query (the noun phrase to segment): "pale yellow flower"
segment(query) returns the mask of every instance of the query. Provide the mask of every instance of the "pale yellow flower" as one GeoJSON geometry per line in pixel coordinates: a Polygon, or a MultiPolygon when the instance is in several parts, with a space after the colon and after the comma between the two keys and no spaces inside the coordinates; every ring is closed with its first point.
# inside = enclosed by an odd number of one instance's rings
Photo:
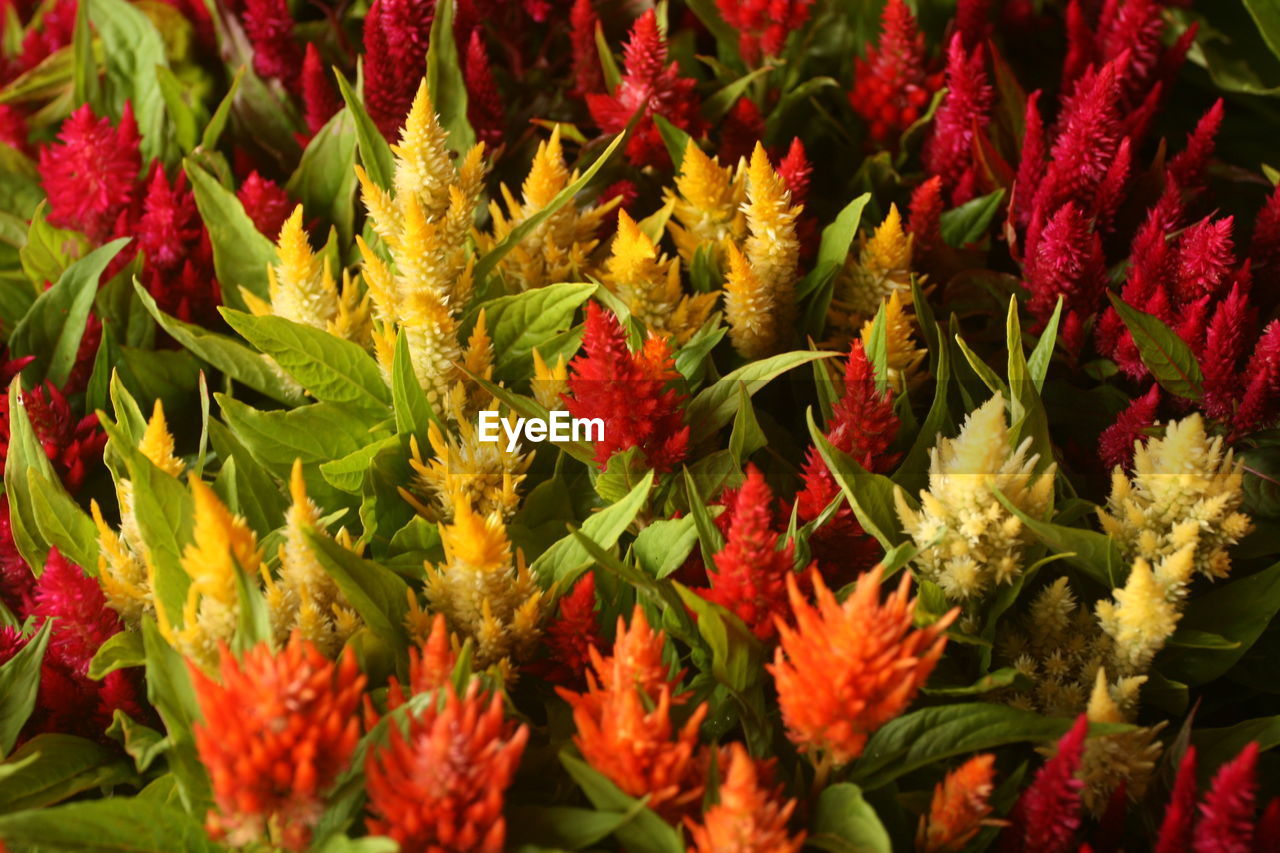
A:
{"type": "MultiPolygon", "coordinates": [[[[1153,771],[1163,749],[1158,734],[1165,725],[1162,721],[1154,726],[1136,728],[1131,731],[1088,738],[1085,744],[1079,774],[1085,785],[1081,792],[1083,803],[1095,817],[1100,817],[1105,810],[1114,791],[1123,783],[1130,802],[1137,803],[1144,797],[1153,771]]],[[[1124,711],[1115,694],[1125,695],[1136,691],[1145,678],[1129,679],[1114,687],[1108,684],[1105,670],[1099,669],[1086,711],[1090,723],[1131,723],[1133,717],[1124,711]]]]}
{"type": "Polygon", "coordinates": [[[535,400],[546,409],[555,410],[563,408],[564,404],[561,396],[567,389],[567,368],[563,354],[559,356],[554,366],[549,367],[536,347],[532,351],[534,374],[531,384],[535,400]]]}
{"type": "Polygon", "coordinates": [[[1189,545],[1165,557],[1155,570],[1143,556],[1135,558],[1125,585],[1112,591],[1113,601],[1104,600],[1097,602],[1096,609],[1099,625],[1115,642],[1114,660],[1119,670],[1125,673],[1140,673],[1148,668],[1152,659],[1173,633],[1181,615],[1181,604],[1186,582],[1193,570],[1194,546],[1189,545]]]}

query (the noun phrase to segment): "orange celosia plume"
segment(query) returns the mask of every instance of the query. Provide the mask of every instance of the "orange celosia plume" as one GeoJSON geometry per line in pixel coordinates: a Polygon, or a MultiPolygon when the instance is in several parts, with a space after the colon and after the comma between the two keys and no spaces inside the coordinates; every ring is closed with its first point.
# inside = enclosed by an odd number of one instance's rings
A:
{"type": "Polygon", "coordinates": [[[584,694],[558,688],[558,692],[572,707],[577,733],[574,740],[586,761],[631,797],[649,796],[648,806],[667,819],[677,819],[702,798],[707,754],[698,744],[698,732],[708,706],[700,704],[678,730],[670,717],[671,706],[687,697],[673,694],[674,684],[662,659],[665,635],[652,630],[639,605],[635,608],[629,630],[620,617],[613,655],[606,658],[591,648],[592,672],[587,673],[588,689],[584,694]]]}
{"type": "Polygon", "coordinates": [[[216,807],[206,819],[210,834],[236,845],[268,840],[288,850],[304,850],[323,809],[325,793],[348,763],[359,738],[359,721],[355,714],[365,682],[349,647],[338,664],[328,660],[311,644],[294,633],[285,649],[274,653],[266,643],[258,645],[237,660],[224,645],[220,651],[220,683],[212,680],[193,664],[189,668],[203,719],[193,727],[198,752],[211,777],[216,807]]]}
{"type": "Polygon", "coordinates": [[[434,702],[410,720],[407,735],[393,724],[388,744],[370,754],[365,764],[370,816],[367,825],[371,834],[388,836],[400,844],[400,849],[436,853],[451,851],[497,853],[504,848],[506,823],[503,817],[506,790],[512,781],[529,735],[526,725],[515,729],[504,719],[501,695],[483,693],[475,680],[461,698],[450,683],[444,689],[443,701],[434,702]]]}
{"type": "Polygon", "coordinates": [[[729,758],[727,776],[720,786],[718,803],[706,810],[701,825],[687,820],[695,853],[799,853],[805,836],[803,832],[792,836],[786,827],[796,804],[795,799],[781,802],[776,792],[763,785],[757,765],[742,745],[735,743],[728,746],[729,758]]]}
{"type": "Polygon", "coordinates": [[[904,710],[932,670],[946,643],[942,633],[959,611],[954,611],[926,628],[912,629],[913,600],[908,597],[910,578],[905,573],[896,591],[881,603],[879,589],[883,566],[878,566],[859,577],[854,590],[841,605],[815,572],[812,579],[817,607],[805,601],[793,575],[787,581],[795,627],[779,622],[780,644],[770,670],[775,679],[780,708],[791,739],[805,752],[822,754],[839,766],[860,756],[869,735],[904,710]]]}
{"type": "Polygon", "coordinates": [[[977,833],[991,810],[989,799],[993,786],[995,755],[980,753],[947,774],[943,781],[936,786],[927,818],[922,817],[917,836],[916,849],[922,853],[954,853],[964,848],[977,833]]]}

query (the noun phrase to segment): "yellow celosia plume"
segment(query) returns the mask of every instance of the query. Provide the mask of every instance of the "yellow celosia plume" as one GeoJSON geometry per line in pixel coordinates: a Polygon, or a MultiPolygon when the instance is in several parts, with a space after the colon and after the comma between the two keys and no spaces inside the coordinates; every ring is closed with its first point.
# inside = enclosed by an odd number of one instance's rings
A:
{"type": "Polygon", "coordinates": [[[625,211],[619,211],[617,232],[602,282],[625,302],[633,315],[652,330],[674,336],[679,343],[686,340],[707,320],[716,298],[715,294],[685,295],[681,284],[679,259],[666,257],[658,252],[655,242],[625,211]]]}
{"type": "Polygon", "coordinates": [[[551,411],[563,408],[564,404],[561,396],[568,388],[568,372],[564,356],[560,354],[554,367],[548,366],[536,346],[532,352],[534,374],[531,384],[534,397],[539,404],[551,411]]]}
{"type": "Polygon", "coordinates": [[[889,299],[895,292],[900,292],[907,305],[910,301],[911,267],[913,237],[906,232],[896,205],[892,205],[886,217],[869,238],[864,237],[857,261],[851,258],[837,278],[835,294],[832,305],[832,315],[837,325],[856,330],[875,314],[883,300],[889,299]]]}
{"type": "MultiPolygon", "coordinates": [[[[885,303],[885,321],[888,373],[891,386],[900,394],[916,386],[925,380],[927,373],[920,368],[927,354],[927,350],[918,346],[914,337],[915,327],[914,316],[908,309],[910,302],[910,293],[894,289],[885,303]]],[[[865,349],[870,346],[874,327],[874,317],[864,323],[859,334],[865,349]]]]}
{"type": "Polygon", "coordinates": [[[692,139],[687,144],[680,171],[675,180],[675,191],[667,189],[663,197],[673,205],[674,222],[667,225],[680,256],[686,264],[691,264],[695,253],[701,246],[711,246],[713,257],[718,260],[727,244],[740,240],[746,235],[746,219],[741,209],[745,198],[746,183],[742,171],[736,174],[732,167],[719,165],[718,159],[707,156],[692,139]]]}

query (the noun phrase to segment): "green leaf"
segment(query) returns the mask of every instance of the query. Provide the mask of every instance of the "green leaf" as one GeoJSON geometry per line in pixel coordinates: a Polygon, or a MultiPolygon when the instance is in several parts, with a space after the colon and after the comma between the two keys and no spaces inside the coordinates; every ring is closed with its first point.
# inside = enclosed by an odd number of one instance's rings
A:
{"type": "Polygon", "coordinates": [[[397,334],[396,347],[393,358],[391,392],[397,430],[399,434],[416,436],[421,443],[426,441],[429,423],[441,424],[416,376],[404,331],[400,329],[397,334]]]}
{"type": "Polygon", "coordinates": [[[839,485],[863,528],[877,539],[885,549],[890,549],[902,540],[894,503],[894,483],[887,477],[867,471],[855,460],[832,446],[813,420],[812,409],[806,414],[811,436],[824,462],[839,485]]]}
{"type": "Polygon", "coordinates": [[[987,195],[972,199],[956,208],[943,212],[940,218],[940,233],[944,242],[954,248],[962,248],[969,244],[978,242],[986,235],[995,216],[998,212],[1006,192],[1001,188],[987,195]]]}
{"type": "Polygon", "coordinates": [[[165,105],[155,68],[168,65],[163,39],[149,18],[136,6],[124,0],[89,0],[89,15],[95,31],[101,40],[106,61],[106,89],[113,107],[118,111],[127,99],[132,105],[141,139],[141,152],[147,161],[162,155],[165,145],[165,105]]]}
{"type": "MultiPolygon", "coordinates": [[[[476,136],[467,118],[468,97],[454,33],[455,0],[437,0],[431,27],[426,60],[426,78],[432,104],[448,137],[446,144],[462,158],[476,143],[476,136]]],[[[478,275],[476,281],[484,281],[478,275]]]]}
{"type": "Polygon", "coordinates": [[[870,193],[863,193],[845,206],[833,221],[823,229],[816,258],[812,269],[800,282],[797,288],[797,300],[810,298],[811,302],[805,316],[804,329],[810,336],[819,337],[825,325],[835,283],[835,276],[845,263],[856,235],[863,212],[870,199],[870,193]]]}
{"type": "Polygon", "coordinates": [[[90,850],[106,853],[170,853],[176,849],[190,853],[221,853],[224,848],[209,839],[200,821],[179,809],[150,800],[143,802],[117,797],[71,803],[52,808],[18,812],[0,817],[0,839],[12,846],[23,846],[53,853],[79,853],[90,850]]]}
{"type": "Polygon", "coordinates": [[[720,56],[727,61],[739,61],[739,35],[737,30],[725,22],[714,0],[686,0],[685,5],[692,11],[715,38],[720,56]]]}
{"type": "Polygon", "coordinates": [[[89,677],[95,680],[100,680],[111,672],[119,669],[146,665],[146,661],[142,635],[139,631],[122,630],[108,638],[99,648],[90,661],[88,672],[89,677]]]}
{"type": "Polygon", "coordinates": [[[1280,58],[1280,3],[1275,0],[1243,0],[1244,6],[1256,24],[1259,33],[1274,55],[1280,58]]]}
{"type": "Polygon", "coordinates": [[[1197,770],[1201,785],[1205,784],[1220,766],[1237,757],[1242,749],[1251,742],[1257,742],[1262,752],[1280,746],[1280,715],[1253,719],[1228,727],[1196,729],[1191,732],[1191,742],[1196,748],[1199,758],[1197,770]]]}
{"type": "Polygon", "coordinates": [[[391,401],[386,384],[374,359],[359,345],[314,327],[275,316],[255,316],[224,308],[220,310],[229,325],[257,348],[271,357],[316,399],[339,405],[348,405],[384,417],[391,401]]]}
{"type": "Polygon", "coordinates": [[[1079,569],[1106,589],[1112,589],[1123,576],[1125,569],[1118,545],[1111,537],[1093,530],[1056,524],[1033,518],[1019,508],[1000,492],[993,489],[996,498],[1054,553],[1063,555],[1067,562],[1079,569]]]}
{"type": "MultiPolygon", "coordinates": [[[[632,819],[622,824],[616,832],[619,841],[630,853],[684,853],[685,847],[679,833],[650,810],[642,807],[632,819]]],[[[562,752],[559,757],[562,764],[597,810],[623,814],[632,814],[637,801],[619,790],[609,779],[575,756],[562,752]]]]}
{"type": "Polygon", "coordinates": [[[13,753],[0,767],[0,812],[13,812],[26,809],[40,809],[62,801],[81,792],[133,780],[137,777],[129,763],[120,760],[116,751],[89,740],[67,734],[45,733],[34,737],[13,753]],[[18,765],[18,772],[5,772],[18,765]]]}
{"type": "Polygon", "coordinates": [[[404,580],[394,572],[374,562],[360,558],[320,531],[306,531],[307,541],[316,557],[344,594],[347,600],[371,630],[396,648],[405,648],[409,640],[403,620],[408,609],[407,586],[404,580]]]}
{"type": "Polygon", "coordinates": [[[763,65],[732,81],[710,95],[703,101],[701,111],[703,116],[709,123],[714,124],[724,118],[744,94],[751,83],[773,70],[773,65],[763,65]]]}
{"type": "Polygon", "coordinates": [[[491,339],[495,374],[499,380],[520,381],[532,375],[532,350],[545,344],[570,328],[576,311],[598,288],[594,283],[558,283],[516,294],[492,299],[474,307],[463,320],[460,338],[466,339],[474,327],[481,311],[485,314],[486,327],[491,339]]]}
{"type": "Polygon", "coordinates": [[[22,729],[34,708],[37,694],[41,681],[41,667],[51,632],[52,620],[46,620],[40,629],[29,639],[25,645],[0,667],[0,754],[8,756],[22,729]]]}
{"type": "Polygon", "coordinates": [[[1028,373],[1038,393],[1043,391],[1044,382],[1048,372],[1056,340],[1064,300],[1060,295],[1053,312],[1027,362],[1028,373]]]}
{"type": "Polygon", "coordinates": [[[239,565],[234,565],[238,605],[237,624],[231,647],[237,654],[242,654],[262,643],[272,643],[273,633],[269,613],[264,595],[256,577],[251,580],[246,573],[239,565]]]}
{"type": "Polygon", "coordinates": [[[31,379],[48,379],[58,386],[64,384],[74,364],[89,313],[97,292],[99,279],[110,262],[128,242],[130,238],[119,238],[95,250],[68,267],[53,286],[38,296],[27,313],[13,329],[9,339],[10,357],[16,357],[33,354],[47,360],[47,371],[42,375],[32,376],[31,379]]]}
{"type": "Polygon", "coordinates": [[[189,158],[184,164],[200,214],[206,226],[213,249],[215,272],[222,289],[223,304],[239,309],[246,307],[240,291],[241,286],[261,299],[269,300],[268,268],[278,262],[277,253],[271,241],[259,232],[234,193],[189,158]]]}
{"type": "Polygon", "coordinates": [[[1130,306],[1112,292],[1107,291],[1112,304],[1132,336],[1143,362],[1161,387],[1177,396],[1192,400],[1199,400],[1203,393],[1203,379],[1197,359],[1185,342],[1158,318],[1130,306]]]}
{"type": "Polygon", "coordinates": [[[740,465],[755,452],[767,444],[767,439],[762,430],[756,417],[752,403],[744,384],[738,384],[740,395],[739,406],[734,422],[730,437],[729,449],[735,461],[740,465]]]}
{"type": "Polygon", "coordinates": [[[143,305],[164,331],[194,355],[221,371],[231,378],[281,403],[296,405],[304,403],[305,398],[300,389],[290,386],[263,356],[230,337],[208,331],[198,325],[186,323],[162,312],[147,292],[135,280],[135,290],[143,305]]]}
{"type": "Polygon", "coordinates": [[[8,389],[9,443],[4,472],[4,485],[9,504],[11,530],[17,550],[34,572],[42,567],[49,546],[40,534],[29,490],[28,472],[34,472],[50,482],[58,479],[33,429],[22,400],[21,377],[14,377],[8,389]]]}
{"type": "Polygon", "coordinates": [[[375,457],[386,450],[399,447],[401,440],[400,435],[392,435],[364,446],[343,457],[320,463],[319,472],[334,488],[353,494],[360,494],[365,475],[375,457]]]}
{"type": "Polygon", "coordinates": [[[174,772],[183,804],[190,813],[203,814],[211,799],[209,780],[205,769],[198,758],[192,733],[192,725],[199,712],[186,661],[162,637],[154,621],[149,617],[143,617],[141,629],[145,649],[147,698],[159,713],[171,743],[167,756],[170,769],[174,772]]]}
{"type": "Polygon", "coordinates": [[[685,515],[679,519],[655,521],[646,526],[636,537],[632,550],[642,569],[658,580],[666,577],[684,564],[698,540],[698,531],[694,515],[685,515]]]}
{"type": "Polygon", "coordinates": [[[580,808],[557,806],[514,806],[507,808],[509,849],[520,851],[529,849],[524,845],[535,844],[544,849],[577,851],[594,846],[638,815],[644,807],[642,802],[638,802],[627,812],[605,812],[580,808]]]}
{"type": "Polygon", "coordinates": [[[713,435],[735,416],[738,405],[739,384],[745,384],[748,395],[753,395],[771,380],[794,368],[819,359],[836,357],[838,353],[826,351],[792,351],[749,363],[735,370],[702,390],[687,404],[685,421],[691,426],[690,445],[696,446],[713,435]]]}
{"type": "Polygon", "coordinates": [[[725,547],[723,534],[715,524],[709,509],[708,501],[704,498],[690,469],[686,467],[683,471],[686,499],[690,509],[690,514],[694,519],[698,539],[704,564],[708,566],[714,565],[714,556],[725,547]]]}
{"type": "Polygon", "coordinates": [[[317,403],[289,410],[260,411],[223,394],[214,394],[226,422],[250,453],[281,478],[287,477],[295,459],[301,459],[304,465],[317,464],[344,457],[366,446],[370,440],[382,437],[370,434],[368,423],[346,408],[329,403],[317,403]]]}
{"type": "Polygon", "coordinates": [[[865,800],[859,787],[847,782],[826,787],[818,797],[812,822],[811,832],[805,841],[809,845],[837,853],[892,853],[892,844],[888,833],[874,810],[865,800]]]}
{"type": "Polygon", "coordinates": [[[614,139],[580,177],[562,190],[543,208],[525,219],[502,240],[479,259],[474,270],[474,280],[479,284],[485,283],[503,257],[559,209],[572,200],[584,189],[625,141],[636,119],[634,115],[627,130],[617,135],[614,139]]]}
{"type": "Polygon", "coordinates": [[[634,446],[617,452],[607,461],[604,471],[597,476],[593,484],[596,491],[606,503],[612,503],[625,497],[644,475],[647,469],[647,463],[642,449],[634,446]]]}
{"type": "Polygon", "coordinates": [[[91,575],[96,575],[99,551],[97,540],[98,532],[93,521],[66,491],[60,481],[51,481],[36,470],[27,469],[28,493],[39,535],[50,545],[58,548],[61,553],[91,575]]]}
{"type": "Polygon", "coordinates": [[[236,72],[225,94],[214,112],[205,128],[201,138],[201,147],[210,151],[214,150],[217,146],[230,115],[233,103],[245,74],[245,66],[241,66],[236,72]]]}
{"type": "Polygon", "coordinates": [[[113,721],[106,733],[122,743],[126,751],[134,760],[134,764],[138,773],[143,773],[162,755],[168,750],[171,744],[168,738],[150,727],[134,721],[127,713],[117,707],[113,714],[113,721]]]}
{"type": "Polygon", "coordinates": [[[621,74],[614,56],[609,46],[600,22],[595,23],[594,40],[601,66],[607,91],[614,92],[621,83],[621,74]]]}
{"type": "Polygon", "coordinates": [[[158,65],[153,69],[168,113],[176,144],[184,155],[194,150],[198,142],[198,132],[196,116],[192,106],[187,100],[186,88],[169,67],[158,65]]]}
{"type": "Polygon", "coordinates": [[[313,136],[302,155],[301,161],[286,185],[290,195],[300,201],[309,215],[320,215],[336,227],[341,241],[348,244],[352,238],[355,210],[354,206],[356,179],[354,170],[357,142],[354,121],[349,110],[344,109],[338,112],[313,136]]]}
{"type": "Polygon", "coordinates": [[[875,732],[868,741],[860,759],[854,764],[850,779],[866,790],[878,788],[909,772],[954,756],[993,748],[1011,743],[1052,741],[1062,736],[1072,725],[1073,720],[1050,717],[1005,705],[970,702],[924,708],[898,717],[875,732]]]}
{"type": "Polygon", "coordinates": [[[73,100],[76,107],[88,103],[96,115],[101,115],[103,111],[98,63],[94,50],[93,35],[90,27],[89,10],[89,2],[77,6],[72,45],[74,66],[74,87],[73,100]]]}
{"type": "MultiPolygon", "coordinates": [[[[580,531],[603,549],[612,548],[646,503],[654,480],[654,473],[650,470],[627,496],[586,519],[580,531]]],[[[591,561],[591,556],[571,532],[558,541],[531,564],[530,571],[545,586],[554,581],[566,588],[591,561]]]]}
{"type": "MultiPolygon", "coordinates": [[[[42,202],[35,211],[28,229],[26,239],[19,252],[22,268],[28,279],[42,291],[46,282],[57,281],[72,263],[86,254],[91,246],[87,238],[78,232],[53,226],[47,222],[47,202],[42,202]]],[[[32,291],[33,300],[38,294],[32,291]]]]}
{"type": "Polygon", "coordinates": [[[764,675],[765,648],[740,618],[722,606],[712,603],[681,584],[672,582],[682,602],[696,617],[697,630],[712,652],[712,675],[719,682],[735,692],[741,693],[760,681],[764,675]]]}
{"type": "Polygon", "coordinates": [[[867,358],[873,368],[876,384],[876,390],[882,394],[886,392],[889,383],[888,366],[886,304],[882,299],[873,319],[870,338],[866,353],[867,358]]]}
{"type": "Polygon", "coordinates": [[[378,186],[386,191],[392,188],[395,168],[394,158],[389,145],[366,111],[361,100],[350,83],[339,69],[335,68],[334,72],[344,101],[354,120],[356,137],[361,163],[370,179],[378,186]]]}
{"type": "Polygon", "coordinates": [[[1189,601],[1170,644],[1180,637],[1185,640],[1192,636],[1220,636],[1228,645],[1194,647],[1185,645],[1165,650],[1158,660],[1158,669],[1169,678],[1193,686],[1205,684],[1225,674],[1255,643],[1280,609],[1280,562],[1259,572],[1219,585],[1189,601]]]}
{"type": "Polygon", "coordinates": [[[673,165],[673,174],[679,175],[682,167],[683,157],[692,138],[687,132],[673,124],[663,116],[655,113],[653,116],[655,124],[663,141],[673,165]]]}

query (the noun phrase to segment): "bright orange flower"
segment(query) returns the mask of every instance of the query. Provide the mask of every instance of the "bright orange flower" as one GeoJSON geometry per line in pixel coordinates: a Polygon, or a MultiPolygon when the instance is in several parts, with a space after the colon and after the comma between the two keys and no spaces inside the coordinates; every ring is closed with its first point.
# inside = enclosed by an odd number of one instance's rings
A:
{"type": "Polygon", "coordinates": [[[793,799],[780,803],[777,791],[762,786],[756,763],[741,744],[734,743],[728,747],[729,759],[727,776],[719,788],[719,802],[704,813],[702,825],[686,820],[692,836],[693,850],[697,853],[799,853],[805,836],[803,832],[791,836],[786,827],[797,802],[793,799]]]}
{"type": "Polygon", "coordinates": [[[501,695],[481,693],[479,681],[473,681],[461,699],[451,684],[445,685],[443,702],[435,703],[410,720],[407,736],[393,724],[388,744],[370,753],[366,763],[367,789],[371,816],[366,823],[371,834],[388,836],[400,844],[401,849],[431,853],[451,851],[498,853],[505,844],[504,800],[529,736],[526,725],[515,729],[504,719],[501,695]]]}
{"type": "Polygon", "coordinates": [[[995,756],[991,754],[979,754],[951,771],[935,788],[928,817],[921,818],[915,848],[922,853],[954,853],[964,848],[977,833],[991,810],[989,799],[993,786],[995,756]]]}
{"type": "Polygon", "coordinates": [[[338,664],[326,659],[314,645],[294,634],[284,649],[275,653],[263,642],[237,660],[224,645],[220,650],[220,683],[206,676],[197,665],[188,664],[203,719],[193,727],[198,752],[211,777],[216,807],[206,818],[210,835],[236,845],[268,840],[287,850],[305,850],[313,827],[321,815],[327,790],[346,767],[359,738],[359,723],[355,713],[365,682],[349,647],[338,664]]]}
{"type": "MultiPolygon", "coordinates": [[[[408,696],[431,691],[444,686],[450,680],[457,658],[451,644],[444,615],[437,613],[432,620],[430,633],[424,645],[409,647],[410,664],[409,669],[408,696]]],[[[403,704],[407,697],[397,678],[393,676],[390,680],[387,698],[387,709],[393,709],[403,704]]]]}
{"type": "Polygon", "coordinates": [[[706,749],[698,749],[698,731],[708,709],[703,702],[677,731],[670,714],[672,704],[681,702],[686,696],[673,696],[674,682],[661,658],[666,636],[651,629],[641,608],[636,606],[629,629],[620,621],[613,654],[606,658],[591,649],[592,671],[587,674],[588,690],[580,694],[560,688],[557,692],[572,706],[577,733],[574,740],[586,761],[631,797],[649,796],[648,806],[668,820],[678,820],[702,797],[707,759],[706,749]]]}
{"type": "Polygon", "coordinates": [[[942,633],[959,611],[953,611],[928,627],[912,630],[913,599],[908,598],[910,578],[905,572],[897,590],[881,603],[879,589],[883,566],[878,566],[860,576],[854,590],[841,605],[815,572],[812,579],[817,607],[804,600],[793,575],[787,577],[795,628],[779,622],[780,644],[770,670],[775,679],[781,712],[790,737],[803,752],[820,753],[839,766],[859,756],[870,734],[904,710],[928,676],[946,645],[942,633]]]}

